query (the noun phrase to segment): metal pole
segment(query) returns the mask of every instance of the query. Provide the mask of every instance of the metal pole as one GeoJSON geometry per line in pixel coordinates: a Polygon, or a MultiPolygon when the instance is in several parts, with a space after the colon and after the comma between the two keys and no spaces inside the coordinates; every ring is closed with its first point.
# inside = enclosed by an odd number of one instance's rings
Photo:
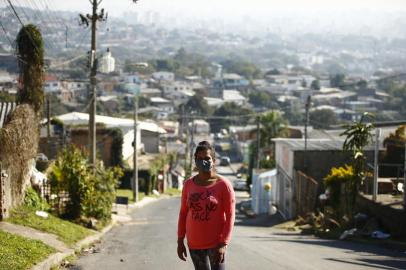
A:
{"type": "Polygon", "coordinates": [[[91,88],[90,97],[89,120],[89,126],[90,136],[89,140],[90,148],[90,162],[94,169],[96,166],[96,123],[95,119],[96,115],[96,80],[97,68],[95,59],[96,55],[96,26],[98,19],[97,11],[98,5],[97,0],[93,0],[93,11],[91,21],[92,32],[91,41],[91,65],[90,82],[91,88]]]}
{"type": "Polygon", "coordinates": [[[379,166],[379,140],[381,132],[381,129],[376,129],[375,138],[375,144],[374,163],[374,173],[373,192],[373,201],[377,201],[378,189],[378,184],[379,166]]]}
{"type": "Polygon", "coordinates": [[[260,116],[258,116],[257,119],[257,140],[256,163],[256,169],[259,169],[260,167],[260,116]]]}
{"type": "Polygon", "coordinates": [[[133,170],[134,168],[133,177],[133,188],[134,200],[136,203],[139,199],[139,192],[138,169],[138,147],[137,143],[138,137],[138,97],[135,93],[134,104],[134,143],[133,164],[133,170]]]}

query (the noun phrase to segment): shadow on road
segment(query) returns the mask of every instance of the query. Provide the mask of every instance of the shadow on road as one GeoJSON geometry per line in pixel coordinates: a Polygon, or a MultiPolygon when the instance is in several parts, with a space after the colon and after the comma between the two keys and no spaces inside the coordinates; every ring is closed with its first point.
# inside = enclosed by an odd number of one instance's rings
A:
{"type": "Polygon", "coordinates": [[[257,215],[250,217],[252,216],[247,216],[241,209],[241,205],[247,202],[240,202],[236,204],[236,217],[235,226],[247,226],[266,227],[270,227],[283,223],[284,221],[283,217],[279,214],[276,214],[271,216],[267,214],[257,215]]]}
{"type": "MultiPolygon", "coordinates": [[[[283,241],[306,245],[315,245],[333,248],[338,249],[342,249],[347,250],[350,254],[355,254],[359,253],[362,257],[354,259],[357,261],[333,258],[325,258],[327,260],[362,266],[366,266],[375,268],[397,270],[406,269],[406,255],[400,252],[387,249],[377,246],[351,242],[349,241],[327,240],[314,238],[310,239],[279,239],[279,241],[283,241]],[[369,253],[376,257],[382,256],[385,257],[391,257],[389,258],[371,258],[372,256],[367,257],[364,253],[369,253]]],[[[274,240],[271,236],[270,241],[274,240]]]]}

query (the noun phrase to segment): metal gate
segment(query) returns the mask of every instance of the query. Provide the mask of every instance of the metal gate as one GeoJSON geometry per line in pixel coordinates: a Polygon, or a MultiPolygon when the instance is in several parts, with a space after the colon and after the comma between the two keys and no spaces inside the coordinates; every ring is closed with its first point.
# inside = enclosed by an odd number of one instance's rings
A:
{"type": "Polygon", "coordinates": [[[294,217],[293,212],[293,188],[294,183],[292,178],[279,166],[277,166],[277,186],[278,184],[277,191],[278,189],[277,196],[277,207],[282,216],[286,219],[290,219],[294,217]]]}

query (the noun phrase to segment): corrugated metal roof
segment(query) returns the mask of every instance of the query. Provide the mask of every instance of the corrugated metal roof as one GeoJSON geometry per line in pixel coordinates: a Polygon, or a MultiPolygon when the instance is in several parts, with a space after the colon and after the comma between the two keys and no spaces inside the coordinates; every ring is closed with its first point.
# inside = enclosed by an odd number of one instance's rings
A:
{"type": "MultiPolygon", "coordinates": [[[[307,142],[307,150],[312,151],[321,151],[342,150],[343,148],[344,138],[343,140],[321,139],[308,139],[307,142]]],[[[296,151],[304,151],[305,141],[304,139],[289,139],[277,138],[272,140],[276,143],[281,143],[287,145],[291,150],[296,151]]],[[[365,150],[373,150],[375,146],[371,143],[369,146],[365,147],[365,150]]]]}
{"type": "Polygon", "coordinates": [[[8,115],[16,108],[17,104],[14,102],[0,102],[0,127],[1,129],[4,125],[8,115]]]}

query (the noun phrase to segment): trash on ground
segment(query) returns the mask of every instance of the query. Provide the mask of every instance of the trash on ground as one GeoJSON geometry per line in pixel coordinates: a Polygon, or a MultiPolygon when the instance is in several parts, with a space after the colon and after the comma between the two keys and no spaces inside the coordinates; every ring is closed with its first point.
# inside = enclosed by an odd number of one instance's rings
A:
{"type": "Polygon", "coordinates": [[[357,230],[356,228],[352,228],[354,229],[347,230],[345,231],[341,234],[339,239],[342,240],[343,240],[349,237],[349,236],[353,236],[357,230]]]}
{"type": "Polygon", "coordinates": [[[47,212],[41,211],[36,211],[35,214],[40,217],[44,218],[48,218],[49,214],[47,212]]]}
{"type": "Polygon", "coordinates": [[[381,231],[377,230],[377,231],[372,232],[371,237],[377,239],[388,239],[390,236],[390,234],[385,233],[381,231]]]}

